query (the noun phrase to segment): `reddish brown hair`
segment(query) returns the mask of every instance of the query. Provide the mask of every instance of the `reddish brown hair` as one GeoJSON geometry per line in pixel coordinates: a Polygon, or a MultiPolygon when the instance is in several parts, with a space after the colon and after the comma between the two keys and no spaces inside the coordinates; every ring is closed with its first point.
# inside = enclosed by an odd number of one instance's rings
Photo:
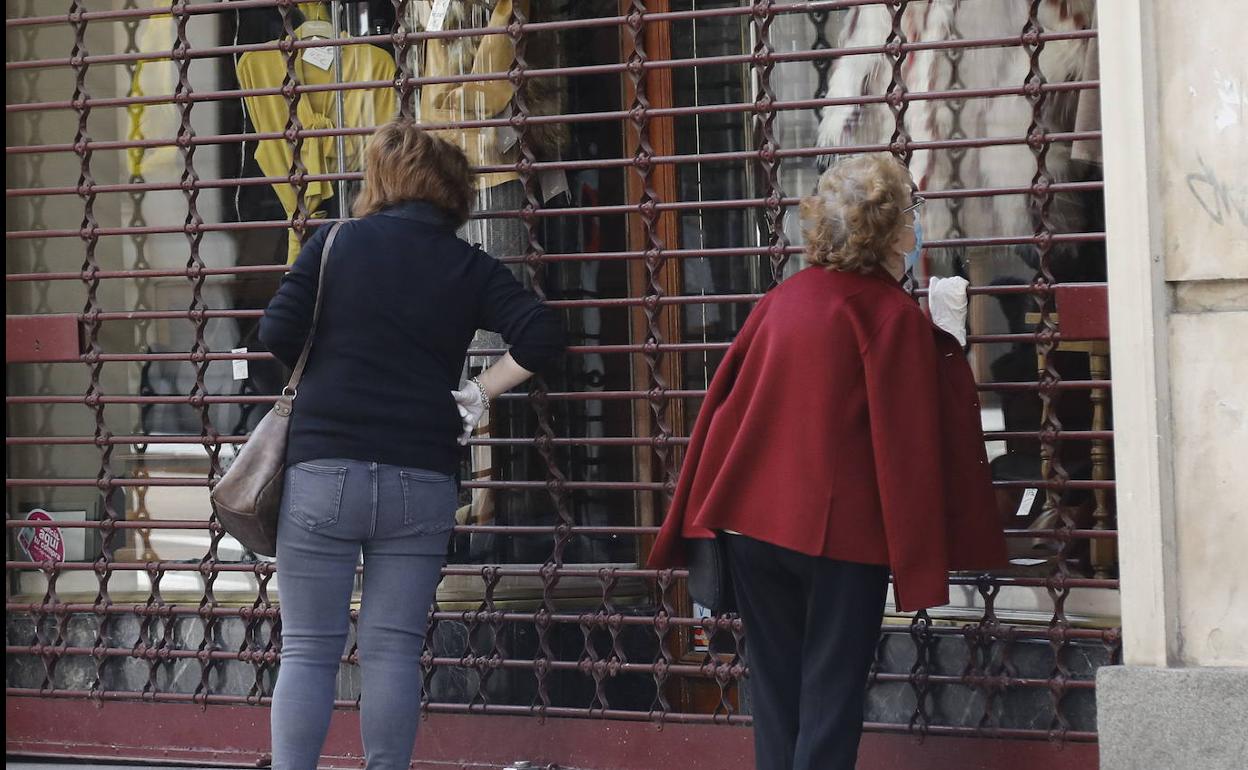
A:
{"type": "Polygon", "coordinates": [[[390,206],[407,201],[426,201],[439,207],[452,217],[457,228],[467,221],[473,199],[472,173],[466,156],[459,147],[418,127],[413,119],[399,118],[377,129],[369,141],[365,155],[364,186],[353,206],[353,214],[358,217],[370,215],[390,206]]]}

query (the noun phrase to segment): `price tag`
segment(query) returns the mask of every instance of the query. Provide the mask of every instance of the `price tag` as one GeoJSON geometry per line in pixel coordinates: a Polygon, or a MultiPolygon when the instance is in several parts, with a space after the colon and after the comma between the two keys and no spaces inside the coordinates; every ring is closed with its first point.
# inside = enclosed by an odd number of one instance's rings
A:
{"type": "Polygon", "coordinates": [[[1027,488],[1024,492],[1021,498],[1020,503],[1016,512],[1016,517],[1025,517],[1029,515],[1033,506],[1038,490],[1034,488],[1027,488]]]}
{"type": "Polygon", "coordinates": [[[566,172],[560,169],[549,169],[541,172],[539,178],[544,202],[550,201],[558,195],[570,192],[566,172]]]}
{"type": "Polygon", "coordinates": [[[327,71],[333,66],[334,60],[334,53],[332,48],[329,47],[305,48],[302,57],[305,62],[321,69],[327,71]]]}
{"type": "MultiPolygon", "coordinates": [[[[244,380],[248,378],[248,359],[236,359],[232,361],[233,380],[244,380]]],[[[232,354],[246,354],[249,350],[245,347],[230,350],[232,354]]]]}
{"type": "Polygon", "coordinates": [[[435,0],[426,27],[426,31],[437,32],[443,30],[445,20],[449,10],[450,0],[435,0]]]}

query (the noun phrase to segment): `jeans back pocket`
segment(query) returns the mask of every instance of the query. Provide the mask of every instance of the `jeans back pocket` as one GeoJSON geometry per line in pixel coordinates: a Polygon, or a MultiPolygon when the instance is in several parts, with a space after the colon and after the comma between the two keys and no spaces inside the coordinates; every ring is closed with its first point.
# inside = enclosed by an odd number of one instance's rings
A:
{"type": "Polygon", "coordinates": [[[455,523],[455,514],[458,502],[457,495],[457,485],[453,477],[432,471],[402,470],[399,475],[403,496],[403,526],[412,534],[438,534],[451,530],[455,523]]]}
{"type": "Polygon", "coordinates": [[[314,531],[336,524],[339,518],[343,491],[347,469],[343,467],[331,467],[302,462],[288,468],[289,484],[289,512],[308,529],[314,531]]]}

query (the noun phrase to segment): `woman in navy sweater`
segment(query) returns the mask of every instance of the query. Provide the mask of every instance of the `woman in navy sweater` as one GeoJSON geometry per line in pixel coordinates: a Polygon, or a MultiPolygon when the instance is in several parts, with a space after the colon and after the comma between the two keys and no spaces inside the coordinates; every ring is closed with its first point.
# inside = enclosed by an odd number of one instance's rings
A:
{"type": "MultiPolygon", "coordinates": [[[[364,579],[357,636],[362,679],[361,726],[368,770],[409,767],[418,721],[422,681],[420,662],[429,613],[444,561],[457,503],[459,451],[493,399],[521,383],[561,354],[564,344],[559,318],[519,283],[505,265],[455,235],[467,219],[473,193],[469,163],[460,149],[419,129],[413,121],[401,118],[377,130],[367,148],[364,189],[353,208],[357,218],[342,225],[331,248],[314,342],[293,413],[287,452],[288,473],[279,523],[277,560],[280,584],[283,655],[272,711],[273,770],[314,770],[329,725],[340,659],[345,649],[355,569],[363,553],[364,579]],[[496,330],[510,345],[510,353],[461,388],[458,377],[476,329],[496,330]]],[[[305,246],[261,319],[260,338],[279,359],[293,366],[311,329],[323,247],[330,228],[322,226],[305,246]]]]}

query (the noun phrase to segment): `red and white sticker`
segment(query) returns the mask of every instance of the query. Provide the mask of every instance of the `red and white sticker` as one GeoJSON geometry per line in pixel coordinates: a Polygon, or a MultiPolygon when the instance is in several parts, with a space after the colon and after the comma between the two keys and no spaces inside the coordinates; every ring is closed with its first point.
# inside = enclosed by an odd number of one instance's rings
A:
{"type": "Polygon", "coordinates": [[[696,626],[691,629],[692,634],[691,639],[692,650],[696,652],[708,652],[710,648],[709,638],[704,627],[696,626]]]}
{"type": "MultiPolygon", "coordinates": [[[[59,562],[64,561],[65,553],[65,544],[59,527],[49,526],[42,526],[22,529],[18,536],[19,542],[31,561],[50,561],[59,562]]],[[[27,521],[54,521],[52,517],[45,511],[41,509],[33,509],[27,517],[27,521]]]]}

